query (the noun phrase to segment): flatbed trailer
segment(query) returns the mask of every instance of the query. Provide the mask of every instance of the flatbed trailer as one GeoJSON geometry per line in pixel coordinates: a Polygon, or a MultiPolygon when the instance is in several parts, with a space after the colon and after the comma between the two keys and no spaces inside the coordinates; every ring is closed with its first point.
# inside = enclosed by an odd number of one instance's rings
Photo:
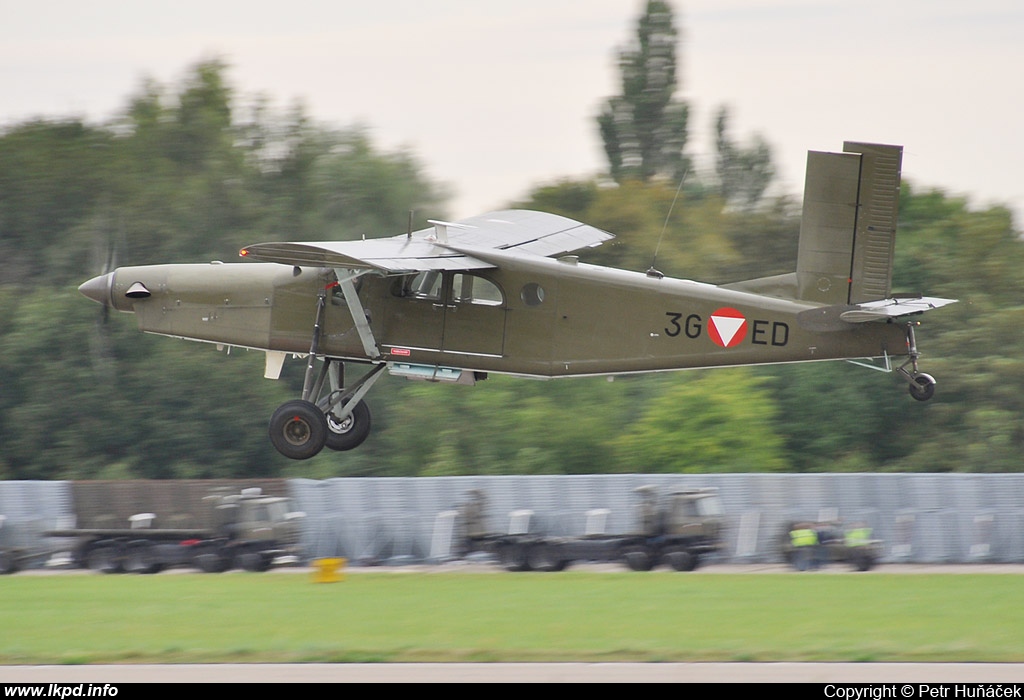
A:
{"type": "Polygon", "coordinates": [[[703,558],[721,548],[724,520],[717,490],[708,488],[677,491],[660,498],[652,487],[641,487],[635,490],[640,498],[639,509],[640,532],[624,534],[597,534],[578,536],[556,536],[528,533],[502,534],[484,533],[475,522],[480,522],[483,507],[479,493],[472,495],[470,503],[463,510],[467,533],[465,549],[491,552],[508,571],[562,571],[574,562],[621,562],[633,571],[648,571],[663,564],[679,571],[691,571],[697,568],[703,558]]]}
{"type": "Polygon", "coordinates": [[[237,567],[250,571],[266,571],[283,558],[295,561],[300,554],[296,521],[301,514],[288,512],[288,498],[263,496],[258,489],[246,489],[240,494],[212,495],[205,498],[206,505],[213,509],[212,528],[152,528],[148,526],[157,516],[148,513],[132,516],[130,528],[69,528],[49,530],[44,533],[47,537],[64,539],[74,565],[105,573],[157,573],[169,567],[190,566],[212,574],[237,567]]]}

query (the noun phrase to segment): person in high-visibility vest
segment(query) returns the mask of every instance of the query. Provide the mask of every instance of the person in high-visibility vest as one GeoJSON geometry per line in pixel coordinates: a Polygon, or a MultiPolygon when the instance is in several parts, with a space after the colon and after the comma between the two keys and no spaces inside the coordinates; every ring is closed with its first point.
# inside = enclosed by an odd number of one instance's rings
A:
{"type": "Polygon", "coordinates": [[[814,549],[818,543],[817,532],[806,523],[799,523],[790,532],[791,543],[793,547],[793,563],[797,570],[804,571],[811,567],[814,559],[814,549]]]}
{"type": "Polygon", "coordinates": [[[872,529],[864,523],[856,523],[854,527],[847,531],[845,535],[845,544],[849,547],[854,547],[863,546],[869,544],[872,536],[872,529]]]}

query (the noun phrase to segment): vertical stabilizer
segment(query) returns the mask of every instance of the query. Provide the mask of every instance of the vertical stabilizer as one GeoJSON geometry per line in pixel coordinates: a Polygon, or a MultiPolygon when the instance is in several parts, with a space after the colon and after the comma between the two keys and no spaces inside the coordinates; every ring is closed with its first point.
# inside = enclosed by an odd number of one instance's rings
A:
{"type": "Polygon", "coordinates": [[[902,147],[846,142],[843,148],[844,152],[862,153],[857,222],[855,234],[849,303],[853,304],[890,297],[900,191],[902,147]]]}
{"type": "Polygon", "coordinates": [[[796,277],[798,298],[828,304],[850,304],[886,298],[890,292],[897,217],[902,147],[846,142],[842,153],[808,152],[808,158],[796,277]]]}

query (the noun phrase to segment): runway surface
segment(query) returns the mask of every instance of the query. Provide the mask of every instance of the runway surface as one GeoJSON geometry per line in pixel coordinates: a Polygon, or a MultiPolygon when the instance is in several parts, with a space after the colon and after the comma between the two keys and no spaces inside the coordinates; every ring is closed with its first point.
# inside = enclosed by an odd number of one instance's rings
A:
{"type": "Polygon", "coordinates": [[[827,663],[676,663],[654,664],[627,663],[417,664],[390,664],[132,665],[52,666],[0,666],[0,683],[166,683],[170,682],[261,683],[453,683],[643,683],[905,683],[909,684],[968,683],[1018,683],[1024,680],[1024,664],[954,663],[941,664],[827,663]]]}

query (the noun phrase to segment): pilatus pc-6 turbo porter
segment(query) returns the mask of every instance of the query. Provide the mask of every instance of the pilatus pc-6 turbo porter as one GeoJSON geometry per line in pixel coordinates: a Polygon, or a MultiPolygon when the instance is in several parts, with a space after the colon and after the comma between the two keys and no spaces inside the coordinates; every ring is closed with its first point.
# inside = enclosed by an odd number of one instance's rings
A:
{"type": "Polygon", "coordinates": [[[499,211],[454,222],[432,221],[432,228],[386,238],[356,241],[260,243],[241,249],[241,257],[262,263],[127,266],[85,282],[79,290],[91,299],[136,316],[141,331],[266,352],[265,376],[276,379],[288,354],[307,358],[302,397],[282,404],[270,418],[270,440],[283,455],[297,460],[312,457],[324,447],[345,451],[361,444],[370,431],[370,413],[362,399],[384,372],[411,379],[472,384],[493,372],[541,378],[620,374],[697,368],[845,359],[870,360],[905,379],[914,398],[923,401],[934,395],[935,379],[919,371],[914,316],[954,300],[891,294],[902,147],[846,142],[842,153],[809,152],[796,272],[718,286],[580,263],[573,252],[614,238],[611,234],[561,216],[524,210],[499,211]],[[346,376],[345,364],[364,364],[370,369],[353,381],[346,376]]]}

